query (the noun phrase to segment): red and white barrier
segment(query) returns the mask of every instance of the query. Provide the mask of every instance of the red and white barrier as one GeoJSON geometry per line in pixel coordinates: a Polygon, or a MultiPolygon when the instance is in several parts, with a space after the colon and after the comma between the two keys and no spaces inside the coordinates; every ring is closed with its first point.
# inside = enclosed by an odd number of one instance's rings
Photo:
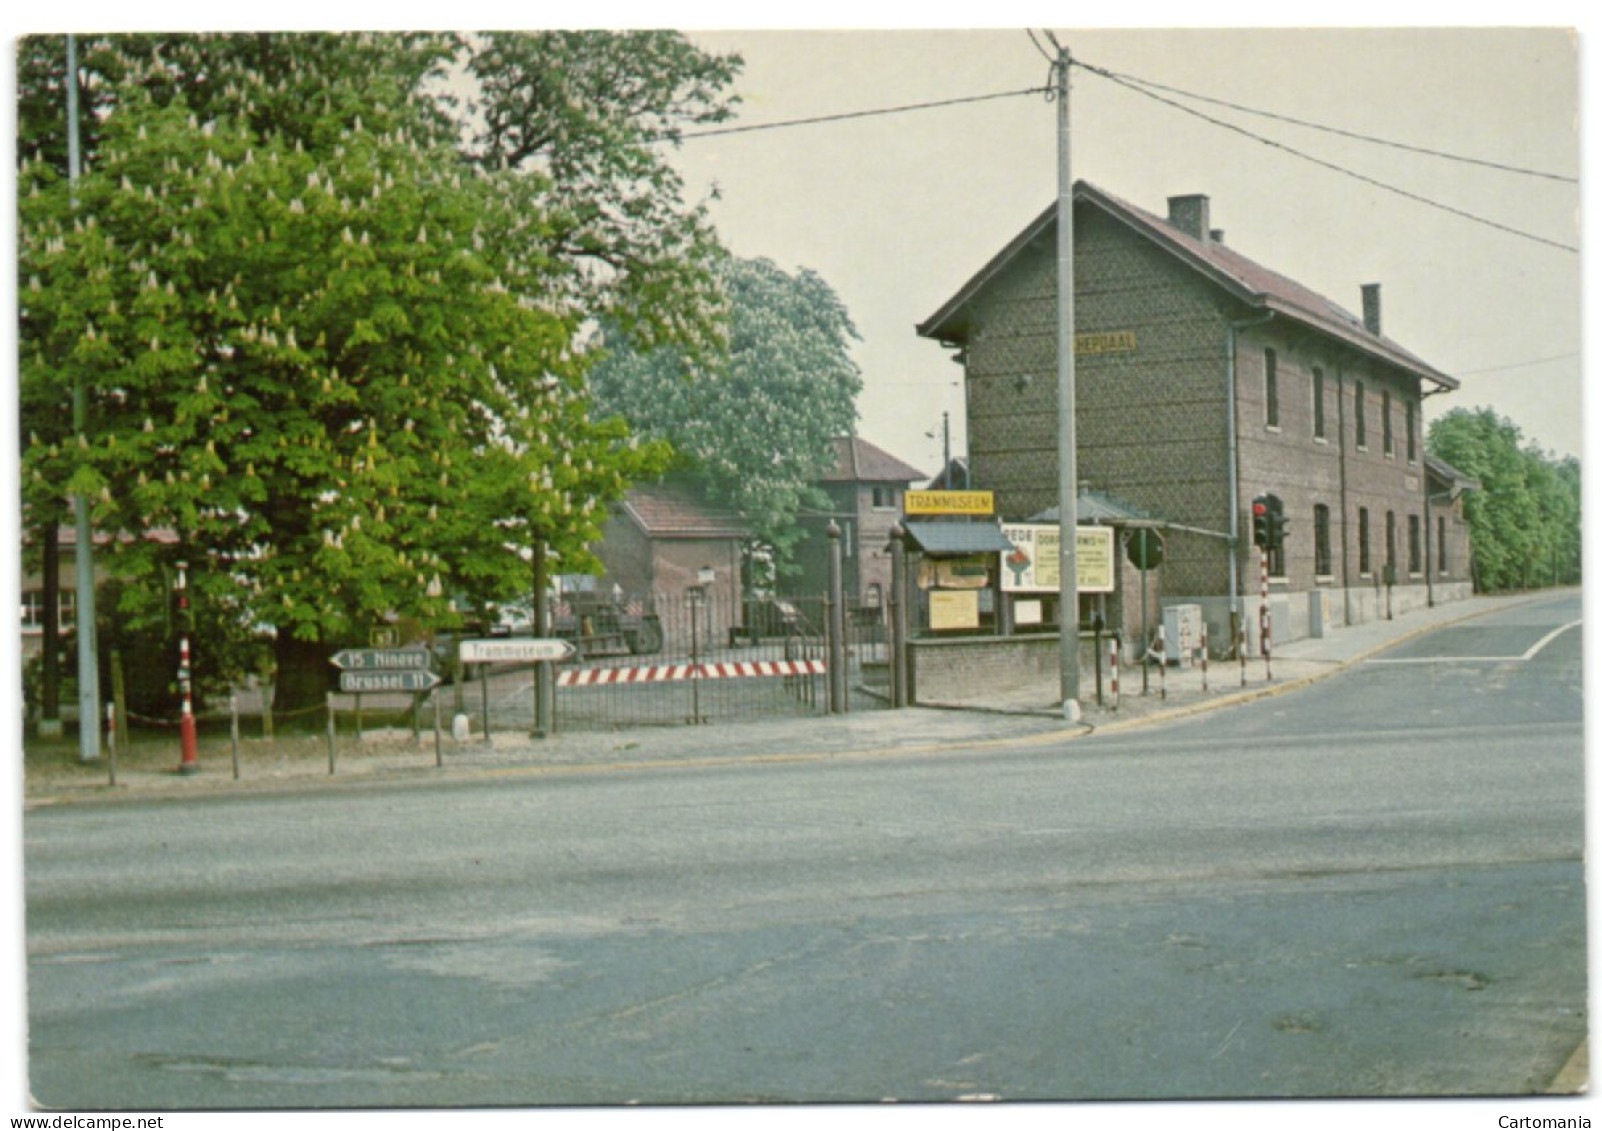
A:
{"type": "Polygon", "coordinates": [[[557,673],[556,684],[565,687],[578,687],[657,682],[769,677],[824,674],[827,664],[822,660],[802,660],[798,661],[756,661],[717,663],[656,665],[645,666],[564,670],[557,673]]]}

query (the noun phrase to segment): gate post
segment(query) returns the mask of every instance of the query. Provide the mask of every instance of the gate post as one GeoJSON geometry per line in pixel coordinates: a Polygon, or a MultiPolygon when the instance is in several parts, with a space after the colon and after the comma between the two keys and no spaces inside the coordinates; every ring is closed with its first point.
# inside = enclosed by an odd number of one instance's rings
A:
{"type": "MultiPolygon", "coordinates": [[[[554,665],[547,661],[534,664],[534,714],[531,737],[541,738],[556,732],[554,703],[554,665]]],[[[533,546],[533,593],[534,637],[544,639],[550,638],[550,612],[547,591],[549,584],[545,542],[537,539],[533,546]]]]}
{"type": "Polygon", "coordinates": [[[905,530],[898,522],[890,530],[891,578],[890,614],[891,648],[890,665],[891,677],[891,706],[896,709],[905,708],[909,702],[908,674],[905,557],[905,530]]]}
{"type": "Polygon", "coordinates": [[[832,520],[827,529],[829,539],[827,617],[827,658],[829,697],[828,709],[830,713],[846,713],[845,649],[844,644],[844,609],[842,579],[841,528],[832,520]]]}

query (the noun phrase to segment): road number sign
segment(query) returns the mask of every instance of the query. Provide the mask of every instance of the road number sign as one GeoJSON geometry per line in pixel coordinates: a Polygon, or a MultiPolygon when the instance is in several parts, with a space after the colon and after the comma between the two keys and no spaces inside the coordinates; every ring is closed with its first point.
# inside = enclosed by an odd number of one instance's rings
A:
{"type": "Polygon", "coordinates": [[[540,662],[563,660],[575,655],[575,647],[567,640],[552,638],[509,639],[469,640],[462,641],[459,648],[459,659],[464,663],[540,662]]]}

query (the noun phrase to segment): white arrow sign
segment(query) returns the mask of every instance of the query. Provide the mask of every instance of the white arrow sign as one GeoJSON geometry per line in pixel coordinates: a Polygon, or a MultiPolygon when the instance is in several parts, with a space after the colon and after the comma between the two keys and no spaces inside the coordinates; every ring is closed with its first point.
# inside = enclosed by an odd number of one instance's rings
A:
{"type": "Polygon", "coordinates": [[[379,671],[348,670],[340,672],[340,691],[346,693],[419,692],[430,690],[441,683],[440,677],[432,672],[415,670],[379,671]]]}
{"type": "Polygon", "coordinates": [[[459,659],[464,663],[540,662],[565,660],[575,654],[575,647],[567,640],[552,638],[465,640],[459,645],[459,659]]]}

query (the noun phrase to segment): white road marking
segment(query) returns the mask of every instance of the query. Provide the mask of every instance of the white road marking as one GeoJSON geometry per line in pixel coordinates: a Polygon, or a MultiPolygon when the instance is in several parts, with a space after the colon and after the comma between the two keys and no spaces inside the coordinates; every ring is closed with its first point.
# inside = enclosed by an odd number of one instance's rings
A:
{"type": "Polygon", "coordinates": [[[1375,658],[1365,661],[1371,664],[1439,664],[1462,663],[1519,663],[1529,661],[1562,633],[1583,624],[1583,620],[1574,620],[1558,627],[1542,638],[1520,655],[1488,656],[1429,656],[1386,658],[1375,658]]]}

